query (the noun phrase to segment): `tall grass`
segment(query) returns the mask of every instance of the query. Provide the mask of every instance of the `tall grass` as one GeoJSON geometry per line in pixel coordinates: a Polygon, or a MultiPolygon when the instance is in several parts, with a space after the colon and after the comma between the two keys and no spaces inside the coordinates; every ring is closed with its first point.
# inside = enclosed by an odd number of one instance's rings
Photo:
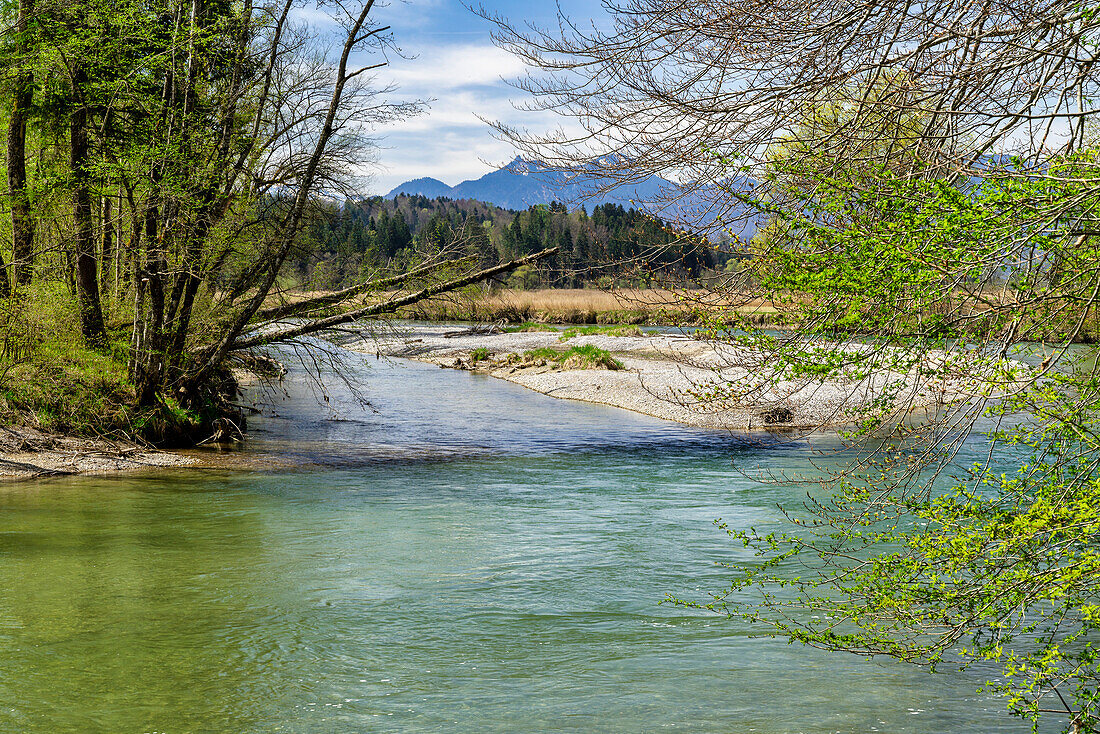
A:
{"type": "Polygon", "coordinates": [[[566,341],[576,336],[602,335],[607,336],[643,336],[643,331],[635,325],[616,325],[604,326],[596,325],[594,326],[572,327],[564,330],[561,335],[560,340],[566,341]]]}
{"type": "MultiPolygon", "coordinates": [[[[427,320],[492,321],[574,324],[693,325],[701,322],[702,309],[709,306],[707,294],[700,292],[697,297],[686,297],[681,293],[661,289],[605,291],[586,289],[544,289],[540,290],[501,290],[490,293],[476,292],[435,299],[402,312],[401,316],[427,320]]],[[[769,324],[775,310],[753,304],[749,318],[761,325],[769,324]]]]}

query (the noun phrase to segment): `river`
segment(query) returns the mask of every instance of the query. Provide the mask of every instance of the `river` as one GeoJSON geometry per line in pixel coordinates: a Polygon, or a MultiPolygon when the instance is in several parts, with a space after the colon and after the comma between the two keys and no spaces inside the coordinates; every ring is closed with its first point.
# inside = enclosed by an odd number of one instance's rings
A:
{"type": "MultiPolygon", "coordinates": [[[[177,470],[152,474],[62,479],[0,485],[0,732],[234,732],[649,732],[977,732],[1029,730],[1006,714],[1002,702],[976,691],[989,672],[929,674],[898,663],[831,654],[754,636],[762,631],[716,615],[660,604],[666,593],[702,599],[722,587],[728,571],[715,563],[737,559],[737,549],[712,522],[781,527],[776,504],[796,502],[802,490],[756,482],[754,471],[804,469],[814,452],[829,449],[829,439],[768,445],[723,433],[696,430],[611,408],[552,399],[504,381],[417,363],[370,359],[355,370],[373,406],[364,410],[335,382],[323,397],[295,372],[265,415],[252,418],[247,471],[177,470]]],[[[977,441],[958,460],[981,452],[977,441]]]]}

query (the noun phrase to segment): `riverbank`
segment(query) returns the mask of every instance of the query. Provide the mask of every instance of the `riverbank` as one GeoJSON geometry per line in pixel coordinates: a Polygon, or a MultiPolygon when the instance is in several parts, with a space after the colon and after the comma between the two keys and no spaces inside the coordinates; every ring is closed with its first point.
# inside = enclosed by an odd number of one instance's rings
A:
{"type": "Polygon", "coordinates": [[[0,426],[0,479],[20,479],[81,474],[104,474],[152,468],[180,467],[200,463],[197,458],[170,452],[154,450],[126,441],[74,437],[57,435],[22,426],[0,426]]]}
{"type": "MultiPolygon", "coordinates": [[[[909,411],[955,402],[969,396],[961,376],[932,378],[882,369],[863,375],[848,374],[826,380],[807,377],[792,379],[773,374],[765,356],[746,349],[677,334],[643,333],[637,327],[563,330],[536,326],[510,333],[473,333],[465,327],[441,324],[407,326],[352,343],[347,348],[365,353],[405,358],[474,372],[508,381],[553,397],[612,406],[661,419],[703,428],[749,431],[807,430],[848,425],[883,411],[897,417],[909,411]]],[[[201,452],[170,453],[123,441],[67,436],[26,427],[0,427],[0,477],[17,478],[129,471],[149,468],[238,465],[245,458],[235,453],[211,459],[201,452]]],[[[936,352],[925,356],[925,361],[945,360],[945,355],[936,352]]],[[[870,348],[851,344],[851,351],[870,348]]]]}
{"type": "MultiPolygon", "coordinates": [[[[809,377],[791,379],[771,374],[765,355],[730,345],[667,334],[631,336],[585,333],[570,335],[557,330],[502,333],[474,333],[446,325],[413,326],[399,335],[371,338],[349,345],[350,349],[474,371],[512,382],[553,397],[608,405],[693,426],[737,430],[801,430],[849,425],[883,409],[884,395],[895,396],[884,410],[893,414],[955,402],[967,396],[962,382],[943,378],[919,377],[916,368],[905,374],[883,368],[863,376],[852,374],[825,380],[809,377]],[[558,360],[547,358],[548,351],[563,352],[574,347],[606,351],[622,368],[584,364],[582,360],[558,360]]],[[[928,360],[943,359],[939,353],[927,355],[928,360]]],[[[852,344],[850,351],[867,349],[852,344]]]]}

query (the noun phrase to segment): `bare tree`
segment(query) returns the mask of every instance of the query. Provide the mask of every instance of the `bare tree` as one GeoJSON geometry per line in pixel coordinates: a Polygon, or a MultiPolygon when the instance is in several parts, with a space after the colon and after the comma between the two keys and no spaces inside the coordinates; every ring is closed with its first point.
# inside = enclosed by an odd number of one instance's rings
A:
{"type": "Polygon", "coordinates": [[[871,395],[865,412],[848,415],[854,459],[838,464],[825,461],[800,486],[822,483],[832,492],[787,510],[797,522],[786,536],[729,528],[766,560],[736,574],[730,588],[702,606],[772,624],[772,630],[802,643],[867,655],[888,655],[935,668],[948,660],[997,662],[1005,674],[992,684],[1021,715],[1062,714],[1068,731],[1098,730],[1096,601],[1100,596],[1096,479],[1100,408],[1098,362],[1074,360],[1070,343],[1096,336],[1100,287],[1100,157],[1089,126],[1100,114],[1100,12],[1077,0],[982,2],[874,0],[867,4],[789,0],[730,3],[707,0],[626,0],[605,4],[609,18],[583,26],[564,16],[553,30],[518,25],[481,11],[497,24],[496,41],[534,68],[516,84],[530,95],[529,108],[562,114],[565,124],[547,133],[496,124],[498,134],[550,167],[630,183],[658,173],[680,183],[665,193],[664,209],[688,196],[698,204],[681,209],[681,224],[702,231],[732,231],[751,214],[768,224],[750,245],[752,258],[714,282],[716,293],[695,296],[709,317],[706,332],[725,359],[713,372],[749,377],[699,389],[702,400],[758,406],[777,425],[791,424],[801,397],[831,386],[871,395]],[[948,483],[940,476],[976,426],[988,433],[986,460],[948,483]],[[743,311],[751,303],[766,303],[784,334],[758,329],[743,311]],[[936,390],[942,402],[916,415],[911,410],[936,390]],[[1010,358],[1021,352],[1041,352],[1029,366],[1010,358]]]}
{"type": "Polygon", "coordinates": [[[29,38],[29,20],[34,11],[34,0],[22,0],[18,5],[16,20],[12,31],[16,45],[15,72],[15,88],[13,92],[13,102],[8,131],[6,152],[8,192],[10,197],[13,237],[12,255],[14,285],[19,286],[29,283],[33,268],[33,246],[34,224],[27,187],[26,160],[26,145],[27,119],[31,108],[34,77],[28,52],[33,46],[29,38]]]}
{"type": "Polygon", "coordinates": [[[671,198],[703,191],[707,210],[684,212],[685,224],[729,228],[743,210],[737,197],[721,194],[734,173],[751,174],[766,162],[768,149],[778,137],[791,132],[792,123],[824,102],[849,106],[848,121],[813,141],[819,153],[841,160],[869,154],[854,142],[882,135],[871,119],[921,111],[922,126],[899,135],[893,146],[877,146],[874,154],[885,157],[919,139],[925,146],[925,172],[961,176],[988,170],[988,154],[1014,153],[1034,162],[1081,146],[1098,86],[1096,35],[1100,20],[1085,4],[1074,1],[969,3],[942,0],[920,4],[890,0],[855,6],[846,3],[778,0],[738,4],[665,0],[633,0],[607,4],[607,21],[585,27],[564,16],[556,30],[523,27],[481,11],[497,25],[496,41],[535,69],[516,84],[531,95],[528,107],[564,115],[569,125],[543,134],[498,124],[499,133],[531,157],[567,170],[594,163],[598,173],[620,182],[634,182],[652,174],[672,175],[684,188],[667,192],[671,198]],[[884,90],[885,80],[905,80],[884,90]]]}

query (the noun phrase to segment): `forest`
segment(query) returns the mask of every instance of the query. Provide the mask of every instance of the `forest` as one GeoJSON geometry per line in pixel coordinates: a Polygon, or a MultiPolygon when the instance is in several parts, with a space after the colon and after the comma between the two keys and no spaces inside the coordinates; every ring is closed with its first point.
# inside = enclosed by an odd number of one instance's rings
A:
{"type": "Polygon", "coordinates": [[[424,250],[438,249],[459,240],[477,255],[481,265],[517,258],[556,246],[560,252],[541,261],[538,266],[515,271],[505,282],[508,287],[521,289],[555,287],[579,288],[617,285],[648,286],[658,282],[686,283],[726,264],[733,255],[727,241],[717,245],[636,209],[608,203],[596,206],[590,215],[583,206],[572,212],[560,201],[515,212],[479,201],[400,195],[392,200],[376,197],[329,205],[318,210],[307,226],[305,253],[293,263],[302,286],[319,289],[342,287],[380,269],[408,266],[424,250]]]}

